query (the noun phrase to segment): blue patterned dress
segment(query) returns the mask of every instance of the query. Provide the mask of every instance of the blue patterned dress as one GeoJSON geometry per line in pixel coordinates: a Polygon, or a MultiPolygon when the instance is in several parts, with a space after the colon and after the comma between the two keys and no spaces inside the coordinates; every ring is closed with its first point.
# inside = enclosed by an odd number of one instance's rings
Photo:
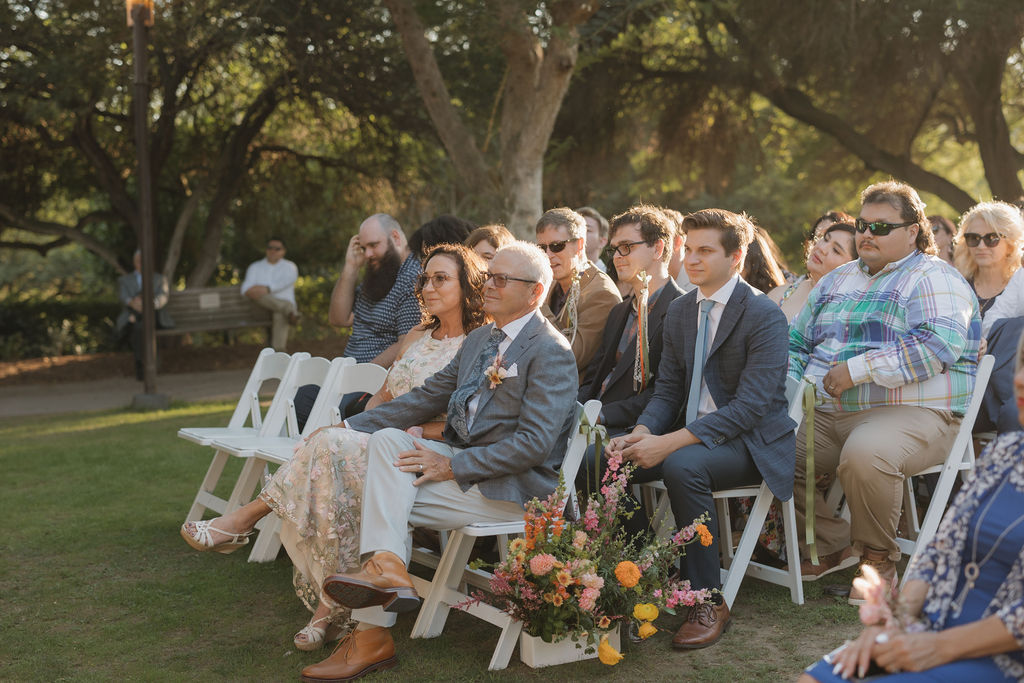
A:
{"type": "MultiPolygon", "coordinates": [[[[933,539],[908,569],[908,580],[922,580],[930,584],[922,612],[931,630],[942,630],[997,615],[1020,646],[1024,647],[1024,522],[1020,521],[1024,513],[1024,432],[1013,432],[1001,436],[982,453],[972,476],[954,500],[933,539]],[[968,592],[960,610],[954,606],[965,585],[963,566],[973,560],[979,562],[991,552],[991,556],[981,567],[975,586],[968,592]]],[[[1024,680],[1024,650],[1019,649],[1005,654],[957,661],[921,672],[906,672],[877,677],[886,683],[938,681],[942,682],[1024,680]]],[[[823,683],[844,680],[832,673],[832,665],[822,660],[807,669],[807,673],[823,683]]]]}

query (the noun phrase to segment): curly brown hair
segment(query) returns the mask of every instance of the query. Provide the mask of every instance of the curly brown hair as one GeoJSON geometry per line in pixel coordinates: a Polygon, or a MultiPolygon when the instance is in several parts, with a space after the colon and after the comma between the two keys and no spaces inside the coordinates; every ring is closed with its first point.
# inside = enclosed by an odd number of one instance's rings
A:
{"type": "MultiPolygon", "coordinates": [[[[458,268],[458,279],[463,295],[462,318],[463,331],[466,334],[490,321],[483,309],[483,293],[487,270],[486,262],[471,249],[461,244],[443,243],[434,246],[427,251],[422,260],[424,268],[433,256],[444,255],[454,260],[458,268]]],[[[415,291],[422,313],[422,323],[427,330],[437,329],[440,325],[440,320],[437,316],[428,313],[424,304],[421,287],[417,284],[415,291]]]]}

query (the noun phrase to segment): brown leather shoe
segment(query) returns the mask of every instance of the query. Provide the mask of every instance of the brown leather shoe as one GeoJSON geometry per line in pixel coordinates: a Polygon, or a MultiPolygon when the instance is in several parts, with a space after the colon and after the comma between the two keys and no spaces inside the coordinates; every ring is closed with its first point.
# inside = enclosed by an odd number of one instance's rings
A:
{"type": "Polygon", "coordinates": [[[361,631],[357,630],[346,636],[327,659],[307,667],[301,673],[302,681],[309,683],[333,683],[352,680],[375,671],[391,668],[397,664],[394,645],[389,629],[376,627],[361,631]]]}
{"type": "Polygon", "coordinates": [[[819,557],[819,565],[813,565],[810,560],[804,560],[801,564],[801,580],[808,582],[815,581],[827,575],[847,568],[857,564],[858,558],[852,555],[852,548],[848,546],[841,550],[819,557]]]}
{"type": "MultiPolygon", "coordinates": [[[[879,551],[865,547],[861,560],[861,568],[865,565],[871,565],[878,573],[883,582],[888,582],[890,590],[889,597],[894,596],[898,586],[898,575],[895,562],[890,560],[888,551],[879,551]]],[[[853,584],[848,600],[848,604],[858,606],[866,603],[863,594],[853,584]]],[[[858,569],[857,576],[861,576],[862,570],[858,569]]]]}
{"type": "Polygon", "coordinates": [[[690,608],[686,620],[676,633],[672,641],[672,647],[676,649],[699,649],[713,645],[730,626],[730,611],[724,601],[716,605],[704,603],[690,608]]]}
{"type": "Polygon", "coordinates": [[[324,581],[323,590],[332,599],[339,604],[353,609],[381,605],[385,611],[400,613],[414,610],[420,605],[420,599],[414,587],[412,580],[400,558],[391,552],[383,551],[375,554],[363,564],[362,569],[357,573],[332,575],[324,581]]]}

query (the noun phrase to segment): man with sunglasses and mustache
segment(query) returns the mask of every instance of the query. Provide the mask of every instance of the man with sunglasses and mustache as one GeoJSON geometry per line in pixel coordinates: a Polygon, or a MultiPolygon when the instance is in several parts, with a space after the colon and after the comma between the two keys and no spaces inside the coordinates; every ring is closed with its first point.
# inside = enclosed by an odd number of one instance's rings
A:
{"type": "MultiPolygon", "coordinates": [[[[896,563],[901,555],[895,540],[902,503],[904,478],[945,460],[973,391],[981,340],[981,322],[976,298],[964,278],[935,255],[935,245],[918,192],[904,183],[889,181],[870,186],[861,194],[862,206],[855,223],[858,258],[824,275],[791,327],[789,343],[789,376],[796,380],[808,379],[815,384],[820,405],[814,412],[814,473],[838,477],[851,511],[849,524],[829,509],[821,491],[813,490],[814,533],[820,564],[802,563],[804,580],[814,580],[860,561],[873,566],[892,589],[897,585],[896,563]]],[[[808,443],[805,422],[797,436],[795,499],[799,528],[803,529],[805,509],[809,506],[806,476],[808,443]]],[[[863,596],[852,587],[849,604],[863,604],[863,596]]]]}
{"type": "Polygon", "coordinates": [[[570,343],[576,362],[578,378],[582,381],[588,365],[599,348],[604,328],[611,308],[622,300],[614,283],[586,257],[587,223],[581,214],[563,207],[547,211],[536,224],[536,243],[547,255],[554,279],[550,293],[541,311],[555,327],[562,331],[570,343]]]}

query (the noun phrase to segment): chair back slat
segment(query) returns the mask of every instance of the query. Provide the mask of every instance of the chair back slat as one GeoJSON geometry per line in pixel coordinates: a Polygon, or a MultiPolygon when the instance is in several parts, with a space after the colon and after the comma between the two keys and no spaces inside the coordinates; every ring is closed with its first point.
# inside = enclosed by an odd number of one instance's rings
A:
{"type": "MultiPolygon", "coordinates": [[[[343,384],[346,369],[355,363],[355,359],[344,357],[338,357],[330,362],[330,366],[321,386],[300,436],[306,436],[321,427],[337,423],[331,421],[332,414],[331,410],[332,406],[336,410],[342,394],[340,390],[343,384]]],[[[290,435],[299,436],[298,432],[289,431],[290,435]]]]}

